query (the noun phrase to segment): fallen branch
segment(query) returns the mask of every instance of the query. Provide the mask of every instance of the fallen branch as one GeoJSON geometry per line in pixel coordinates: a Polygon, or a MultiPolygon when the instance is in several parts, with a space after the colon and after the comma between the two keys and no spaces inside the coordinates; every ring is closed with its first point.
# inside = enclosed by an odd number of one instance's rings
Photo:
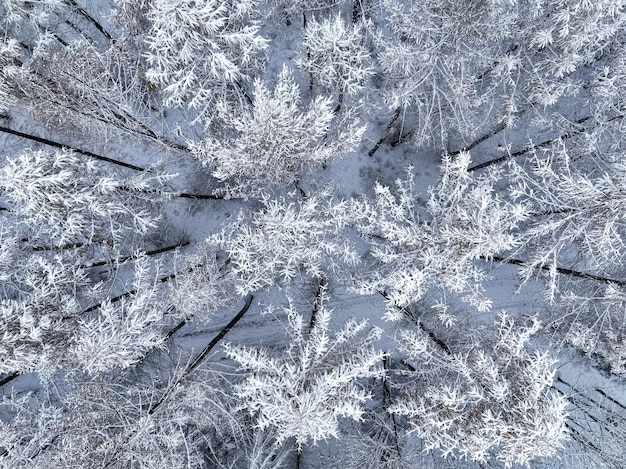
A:
{"type": "Polygon", "coordinates": [[[164,342],[168,341],[171,337],[183,327],[187,324],[187,320],[184,319],[178,323],[175,327],[168,331],[164,338],[164,342]]]}
{"type": "MultiPolygon", "coordinates": [[[[184,193],[185,192],[182,193],[172,194],[176,197],[192,199],[218,200],[227,200],[223,198],[225,197],[214,195],[196,194],[184,193]]],[[[232,199],[235,200],[237,199],[232,199]]]]}

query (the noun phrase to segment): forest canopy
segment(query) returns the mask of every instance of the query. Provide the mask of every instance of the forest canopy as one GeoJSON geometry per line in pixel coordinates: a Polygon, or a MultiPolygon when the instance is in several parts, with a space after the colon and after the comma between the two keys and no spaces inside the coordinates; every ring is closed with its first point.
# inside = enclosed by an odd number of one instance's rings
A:
{"type": "Polygon", "coordinates": [[[626,0],[0,0],[0,468],[316,468],[503,467],[621,468],[626,457],[626,172],[622,131],[626,109],[626,0]]]}

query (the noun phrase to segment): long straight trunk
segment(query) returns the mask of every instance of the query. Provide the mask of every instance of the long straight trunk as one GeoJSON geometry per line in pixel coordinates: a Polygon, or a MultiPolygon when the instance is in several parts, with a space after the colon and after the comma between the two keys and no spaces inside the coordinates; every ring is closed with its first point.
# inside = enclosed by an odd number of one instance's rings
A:
{"type": "MultiPolygon", "coordinates": [[[[133,289],[117,296],[105,300],[113,303],[117,302],[123,299],[131,296],[137,293],[137,291],[133,289]]],[[[79,316],[87,314],[96,310],[102,306],[103,302],[100,302],[85,309],[79,313],[79,316]]],[[[163,283],[167,282],[176,278],[176,274],[170,274],[165,276],[158,279],[156,283],[163,283]]],[[[71,317],[64,317],[61,319],[66,320],[71,319],[71,317]]]]}
{"type": "Polygon", "coordinates": [[[66,0],[66,3],[73,7],[77,11],[86,19],[110,42],[114,41],[110,34],[99,22],[74,0],[66,0]]]}
{"type": "Polygon", "coordinates": [[[326,287],[327,283],[325,279],[321,278],[318,283],[318,285],[313,303],[313,307],[310,319],[309,326],[309,332],[310,334],[316,324],[317,320],[317,315],[322,305],[322,300],[321,296],[325,287],[326,287]]]}
{"type": "MultiPolygon", "coordinates": [[[[457,150],[449,153],[450,156],[455,156],[463,152],[468,152],[481,143],[498,134],[503,130],[507,128],[507,124],[504,121],[499,124],[491,131],[488,133],[483,135],[468,145],[467,145],[460,150],[457,150]]],[[[525,111],[521,111],[515,114],[518,116],[520,115],[525,111]]]]}
{"type": "MultiPolygon", "coordinates": [[[[591,280],[614,284],[622,286],[626,286],[626,281],[624,280],[615,279],[597,275],[574,270],[560,267],[556,267],[556,271],[557,273],[583,279],[591,280]]],[[[505,258],[497,256],[494,256],[489,259],[485,257],[481,258],[485,260],[492,260],[496,262],[517,265],[523,267],[528,266],[528,263],[519,259],[509,258],[505,258]]],[[[543,265],[536,268],[547,271],[551,270],[550,266],[543,265]]]]}
{"type": "MultiPolygon", "coordinates": [[[[514,152],[495,159],[478,164],[468,168],[468,172],[472,172],[481,169],[512,159],[525,154],[554,144],[559,141],[566,140],[582,133],[587,129],[583,128],[583,129],[571,131],[559,136],[514,152]]],[[[578,120],[577,119],[576,124],[582,124],[592,118],[589,116],[578,120]]]]}
{"type": "MultiPolygon", "coordinates": [[[[393,430],[394,446],[396,452],[399,460],[402,457],[399,444],[399,437],[397,427],[396,417],[394,413],[387,413],[389,418],[390,418],[393,430]]],[[[386,411],[392,403],[391,389],[387,380],[386,376],[382,378],[383,394],[383,407],[386,411]]],[[[388,354],[383,359],[383,367],[385,371],[385,376],[388,375],[390,358],[388,354]]],[[[389,458],[390,454],[387,454],[387,458],[389,458]]]]}
{"type": "Polygon", "coordinates": [[[140,172],[150,172],[150,170],[118,160],[112,158],[106,157],[84,150],[83,150],[48,139],[25,133],[8,128],[9,127],[0,126],[0,131],[26,139],[47,145],[55,148],[72,150],[80,154],[91,157],[98,160],[103,161],[140,172]]]}
{"type": "Polygon", "coordinates": [[[372,157],[380,147],[385,141],[391,129],[399,117],[401,112],[402,107],[398,107],[395,111],[392,117],[383,134],[373,147],[368,153],[368,156],[372,157]]]}
{"type": "MultiPolygon", "coordinates": [[[[577,130],[573,130],[559,136],[528,147],[492,160],[481,163],[468,168],[468,172],[472,172],[481,169],[497,164],[498,164],[536,150],[547,147],[559,141],[566,140],[583,133],[600,125],[601,124],[597,124],[589,128],[582,128],[577,130]]],[[[620,113],[607,120],[603,124],[609,123],[625,117],[625,115],[620,113]]],[[[579,119],[574,123],[580,125],[592,119],[592,115],[579,119]]],[[[624,112],[624,109],[619,110],[624,112]]]]}
{"type": "Polygon", "coordinates": [[[253,300],[253,295],[249,295],[243,307],[234,317],[203,350],[193,361],[189,366],[187,366],[173,384],[168,387],[162,397],[149,409],[148,414],[153,415],[169,396],[173,390],[197,368],[211,351],[225,336],[243,317],[250,307],[253,300]]]}
{"type": "Polygon", "coordinates": [[[19,372],[14,372],[7,375],[3,378],[0,381],[0,388],[10,382],[22,374],[19,372]]]}
{"type": "MultiPolygon", "coordinates": [[[[429,336],[432,341],[447,354],[451,355],[452,353],[446,343],[438,337],[437,337],[435,333],[429,329],[422,323],[409,314],[406,308],[395,305],[396,308],[401,311],[418,327],[429,336]]],[[[381,291],[377,292],[387,300],[389,299],[388,295],[384,292],[381,291]]]]}
{"type": "Polygon", "coordinates": [[[174,245],[167,246],[150,251],[145,252],[138,255],[131,255],[119,257],[116,259],[112,259],[108,260],[98,261],[88,264],[83,265],[80,267],[86,268],[90,268],[104,266],[110,264],[120,264],[126,262],[130,260],[134,260],[143,255],[151,256],[175,250],[189,245],[189,241],[185,241],[174,245]]]}

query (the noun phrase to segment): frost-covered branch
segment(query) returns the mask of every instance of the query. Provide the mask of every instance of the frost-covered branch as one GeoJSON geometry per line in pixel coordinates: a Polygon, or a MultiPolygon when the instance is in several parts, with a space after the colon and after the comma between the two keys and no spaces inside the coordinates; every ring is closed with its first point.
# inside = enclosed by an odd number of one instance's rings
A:
{"type": "Polygon", "coordinates": [[[166,106],[175,107],[187,106],[196,112],[196,121],[208,127],[215,117],[219,103],[231,105],[243,101],[244,95],[240,87],[258,72],[263,64],[268,41],[260,35],[260,26],[255,20],[258,2],[254,0],[209,0],[201,2],[190,0],[156,0],[150,4],[150,9],[147,15],[152,27],[146,40],[149,46],[147,60],[150,67],[145,77],[164,91],[166,106]]]}
{"type": "MultiPolygon", "coordinates": [[[[591,266],[601,272],[610,271],[612,266],[619,266],[624,257],[624,221],[626,206],[626,165],[616,161],[602,176],[590,177],[572,165],[566,148],[551,148],[544,156],[533,154],[529,161],[530,170],[514,162],[510,162],[510,176],[514,185],[513,196],[530,207],[532,211],[538,215],[530,219],[524,230],[524,244],[522,249],[531,256],[523,275],[526,280],[531,277],[535,268],[549,265],[554,272],[562,254],[575,246],[591,266]]],[[[555,276],[551,275],[549,297],[555,296],[557,286],[555,276]]]]}
{"type": "Polygon", "coordinates": [[[302,273],[319,278],[324,277],[327,272],[339,271],[342,266],[357,264],[359,257],[352,244],[343,232],[350,219],[346,215],[347,203],[333,200],[321,193],[299,201],[264,199],[262,209],[252,213],[242,212],[239,217],[239,223],[221,233],[216,239],[217,244],[228,253],[230,260],[229,268],[237,279],[237,291],[242,295],[277,284],[287,285],[302,273]]]}
{"type": "Polygon", "coordinates": [[[352,95],[363,91],[368,78],[375,74],[371,62],[370,54],[364,44],[366,36],[364,24],[347,25],[338,14],[334,19],[326,19],[318,20],[314,17],[307,20],[303,41],[304,51],[296,62],[298,66],[312,75],[314,82],[320,85],[323,89],[341,94],[352,95]]]}
{"type": "Polygon", "coordinates": [[[94,238],[111,239],[117,242],[134,232],[144,234],[155,228],[157,218],[152,209],[154,196],[149,191],[160,187],[168,177],[139,175],[132,178],[117,176],[105,171],[93,160],[86,160],[69,151],[62,150],[51,153],[43,151],[26,150],[17,157],[7,158],[6,162],[0,169],[0,190],[5,197],[12,214],[20,218],[21,223],[44,232],[54,243],[63,244],[74,242],[89,242],[94,238]]]}

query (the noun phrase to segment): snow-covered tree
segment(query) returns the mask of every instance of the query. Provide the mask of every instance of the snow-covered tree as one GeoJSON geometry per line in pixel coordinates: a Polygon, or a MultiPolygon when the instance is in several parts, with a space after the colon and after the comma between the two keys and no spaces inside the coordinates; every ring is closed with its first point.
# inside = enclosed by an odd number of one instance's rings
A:
{"type": "Polygon", "coordinates": [[[495,79],[493,83],[483,83],[482,74],[499,62],[506,60],[506,48],[512,37],[517,31],[516,22],[519,12],[516,2],[494,0],[485,2],[476,2],[469,0],[450,0],[414,1],[382,0],[390,34],[382,32],[378,40],[379,48],[378,58],[385,74],[389,79],[386,99],[391,107],[412,106],[417,114],[415,137],[418,143],[446,143],[448,130],[455,130],[466,136],[472,135],[491,110],[498,84],[507,80],[511,75],[515,78],[515,64],[500,69],[504,75],[495,79]]]}
{"type": "Polygon", "coordinates": [[[567,438],[566,413],[567,399],[552,389],[555,361],[546,353],[528,350],[527,345],[530,336],[539,330],[541,324],[533,318],[529,322],[515,321],[502,312],[495,323],[496,335],[492,342],[485,338],[476,344],[467,339],[449,351],[444,350],[420,329],[402,331],[398,337],[397,344],[415,371],[408,373],[414,378],[401,386],[404,390],[403,397],[391,408],[391,412],[408,417],[414,432],[423,440],[425,451],[438,450],[445,457],[452,456],[483,463],[493,458],[504,463],[505,467],[520,465],[528,467],[535,458],[555,456],[567,438]]]}
{"type": "MultiPolygon", "coordinates": [[[[620,378],[626,375],[626,297],[624,259],[626,70],[626,0],[0,0],[0,387],[0,467],[268,468],[303,464],[318,449],[303,446],[340,435],[324,465],[350,468],[443,466],[447,455],[504,466],[536,464],[535,458],[555,455],[570,427],[576,452],[595,452],[599,466],[621,466],[624,404],[595,378],[586,392],[553,379],[555,361],[527,345],[538,322],[500,316],[494,329],[474,326],[480,315],[452,315],[448,308],[460,298],[482,310],[490,308],[488,274],[494,261],[522,268],[523,279],[545,272],[552,302],[541,311],[552,353],[571,345],[591,357],[574,365],[598,364],[620,378]],[[252,298],[225,328],[215,320],[242,295],[258,292],[266,299],[285,290],[294,297],[313,280],[321,286],[312,314],[288,303],[284,343],[240,328],[242,314],[259,306],[252,298]],[[418,329],[398,332],[397,347],[405,360],[389,360],[373,348],[381,331],[355,319],[346,324],[328,309],[326,281],[355,307],[362,301],[345,295],[381,293],[387,300],[387,318],[413,320],[418,329]],[[406,176],[398,173],[416,143],[444,149],[440,180],[420,198],[416,192],[436,163],[428,158],[406,176]],[[228,332],[231,342],[224,350],[240,372],[202,370],[209,356],[228,332]],[[397,134],[399,146],[368,160],[358,147],[383,133],[370,155],[397,134]],[[163,239],[189,239],[184,256],[166,257],[163,239]],[[180,172],[174,191],[155,167],[157,160],[180,172]],[[492,161],[512,163],[471,167],[468,153],[481,162],[499,145],[502,152],[492,161]],[[344,201],[376,175],[394,182],[372,184],[361,198],[344,201]],[[202,165],[213,175],[214,195],[204,191],[202,165]],[[193,360],[190,337],[196,346],[206,332],[209,345],[193,360]],[[147,170],[114,159],[119,150],[147,170]],[[569,424],[563,423],[565,398],[572,404],[569,424]],[[431,299],[436,302],[433,315],[419,308],[431,299]],[[28,150],[29,140],[54,151],[28,150]],[[340,177],[335,188],[326,183],[329,177],[340,177]]],[[[364,314],[376,314],[377,302],[370,302],[364,314]]]]}
{"type": "Polygon", "coordinates": [[[397,195],[378,182],[375,186],[376,199],[372,202],[364,198],[352,202],[355,226],[371,245],[370,254],[376,266],[367,270],[359,280],[357,290],[364,294],[385,290],[390,304],[387,314],[390,319],[398,319],[402,316],[395,306],[405,306],[420,299],[429,288],[435,286],[461,294],[481,310],[489,309],[490,301],[482,296],[482,283],[486,274],[474,262],[480,259],[488,259],[498,253],[506,252],[520,244],[515,233],[516,226],[528,216],[524,205],[509,203],[494,189],[500,175],[493,173],[479,176],[468,172],[470,157],[467,152],[454,157],[443,155],[442,172],[439,183],[430,189],[428,200],[422,202],[414,192],[412,169],[407,169],[407,180],[397,180],[397,195]]]}
{"type": "Polygon", "coordinates": [[[17,71],[16,60],[19,55],[19,46],[17,41],[13,39],[4,41],[0,45],[0,70],[3,70],[0,74],[0,114],[8,110],[10,105],[14,102],[13,89],[13,83],[14,75],[17,71]]]}
{"type": "Polygon", "coordinates": [[[230,305],[237,299],[235,288],[236,282],[229,268],[230,261],[219,258],[217,246],[209,239],[198,246],[197,252],[184,256],[177,265],[176,279],[170,291],[169,298],[174,314],[185,319],[201,323],[210,321],[215,313],[221,309],[230,305]]]}
{"type": "Polygon", "coordinates": [[[20,32],[21,29],[25,29],[29,33],[33,33],[27,26],[37,26],[43,29],[52,21],[54,21],[54,14],[63,8],[63,0],[38,0],[34,1],[22,0],[2,0],[0,3],[0,24],[5,30],[11,30],[11,32],[20,32]]]}
{"type": "Polygon", "coordinates": [[[0,411],[4,417],[0,421],[0,467],[25,467],[41,462],[43,467],[55,468],[54,464],[43,466],[44,460],[40,456],[45,448],[54,444],[65,423],[62,407],[39,400],[31,392],[20,395],[13,394],[9,396],[3,396],[0,400],[0,411]]]}
{"type": "MultiPolygon", "coordinates": [[[[552,105],[561,97],[576,90],[576,81],[581,79],[577,77],[569,80],[576,71],[590,64],[597,63],[597,59],[604,55],[621,42],[620,35],[626,21],[625,2],[621,0],[603,0],[592,2],[581,0],[561,0],[555,1],[528,2],[532,16],[528,17],[528,26],[521,30],[524,34],[521,58],[528,61],[532,68],[528,82],[529,100],[542,105],[552,105]]],[[[589,74],[581,74],[583,79],[589,74]]]]}
{"type": "Polygon", "coordinates": [[[557,289],[556,267],[565,251],[575,246],[584,259],[595,271],[609,272],[624,260],[624,236],[626,205],[626,166],[621,162],[612,162],[603,174],[591,177],[571,163],[567,149],[562,145],[557,145],[542,154],[533,153],[528,162],[530,169],[514,162],[510,163],[511,177],[514,187],[513,195],[528,206],[534,215],[525,228],[523,252],[527,254],[526,267],[521,274],[526,280],[536,272],[537,267],[550,266],[549,297],[554,297],[557,289]]]}
{"type": "Polygon", "coordinates": [[[154,88],[145,81],[143,59],[125,38],[104,46],[83,38],[60,42],[54,34],[49,32],[42,35],[18,65],[14,64],[11,70],[11,84],[14,96],[19,104],[28,109],[37,120],[52,132],[66,131],[74,134],[74,138],[97,134],[107,137],[123,135],[139,139],[149,139],[168,143],[168,139],[152,127],[160,109],[154,88]]]}
{"type": "Polygon", "coordinates": [[[119,25],[122,29],[120,34],[125,42],[132,43],[137,50],[144,50],[143,46],[144,42],[144,35],[151,27],[148,17],[148,12],[152,2],[151,0],[114,0],[115,7],[111,12],[111,20],[115,25],[119,25]]]}
{"type": "Polygon", "coordinates": [[[79,257],[73,253],[56,254],[40,253],[31,253],[28,249],[20,250],[21,242],[2,235],[0,253],[0,281],[3,286],[0,299],[0,373],[7,373],[37,371],[48,372],[57,369],[64,359],[67,348],[68,331],[73,327],[63,318],[72,318],[81,312],[81,301],[86,295],[80,290],[88,290],[90,283],[85,270],[78,265],[79,257]]]}
{"type": "Polygon", "coordinates": [[[102,133],[117,128],[124,131],[147,135],[150,110],[146,97],[148,92],[138,67],[143,58],[129,55],[124,41],[111,41],[111,35],[101,26],[97,17],[92,16],[76,2],[56,0],[29,2],[9,0],[3,2],[8,9],[14,12],[7,16],[12,19],[5,33],[3,50],[13,43],[16,47],[12,62],[3,72],[3,79],[11,89],[14,100],[32,113],[39,122],[55,132],[61,127],[80,135],[91,134],[97,130],[102,133]]]}
{"type": "Polygon", "coordinates": [[[67,150],[60,150],[52,153],[41,150],[26,150],[16,157],[8,157],[5,164],[0,168],[0,193],[12,215],[20,218],[19,222],[34,229],[44,241],[62,245],[68,243],[88,243],[96,241],[107,241],[115,244],[134,233],[145,234],[156,226],[157,217],[153,207],[160,194],[160,187],[168,176],[140,174],[130,177],[113,174],[106,170],[93,159],[84,157],[67,150]]]}
{"type": "Polygon", "coordinates": [[[260,35],[260,27],[255,20],[257,13],[257,0],[200,0],[156,0],[151,3],[148,15],[152,28],[146,40],[149,46],[147,57],[150,67],[145,77],[164,91],[166,105],[172,107],[187,106],[198,114],[194,121],[208,126],[214,118],[217,105],[221,103],[239,103],[242,109],[246,100],[244,86],[262,67],[268,41],[260,35]]]}
{"type": "Polygon", "coordinates": [[[602,365],[608,365],[611,372],[618,376],[626,376],[626,287],[621,283],[608,283],[591,280],[577,279],[566,286],[561,285],[560,292],[554,299],[553,304],[546,308],[553,337],[561,343],[570,345],[600,360],[602,365]]]}
{"type": "Polygon", "coordinates": [[[305,14],[308,12],[316,12],[330,9],[334,7],[347,3],[347,0],[268,0],[264,0],[272,12],[282,12],[288,15],[288,17],[305,14]]]}
{"type": "Polygon", "coordinates": [[[2,340],[0,347],[0,373],[27,372],[33,371],[48,374],[61,368],[82,370],[94,374],[114,369],[126,368],[141,360],[146,353],[162,345],[164,336],[165,315],[170,311],[170,306],[162,297],[158,272],[146,257],[138,256],[134,263],[134,280],[132,293],[112,300],[105,299],[93,307],[85,306],[101,299],[107,293],[106,284],[95,283],[88,276],[87,267],[80,265],[81,256],[74,250],[60,254],[30,253],[26,250],[11,258],[19,261],[20,269],[5,269],[1,274],[5,288],[0,299],[0,328],[2,340]]]}
{"type": "Polygon", "coordinates": [[[222,232],[216,239],[216,243],[229,254],[229,268],[237,279],[237,291],[242,295],[277,284],[287,285],[302,273],[319,278],[339,269],[343,265],[355,265],[358,261],[358,256],[352,244],[343,232],[348,220],[346,214],[347,203],[333,200],[321,193],[298,201],[262,199],[262,209],[252,213],[240,212],[238,223],[222,232]]]}
{"type": "Polygon", "coordinates": [[[286,309],[288,322],[287,327],[289,338],[286,349],[281,351],[274,351],[261,347],[227,344],[225,350],[229,357],[237,361],[247,374],[243,382],[236,386],[235,394],[241,401],[241,406],[249,411],[261,429],[271,428],[275,430],[276,443],[281,444],[293,436],[299,451],[304,445],[333,437],[338,438],[340,432],[339,419],[343,417],[359,420],[364,412],[363,405],[372,395],[357,385],[358,379],[380,377],[384,374],[380,366],[384,354],[374,349],[372,344],[380,337],[382,330],[368,327],[367,321],[348,320],[342,328],[333,334],[330,329],[331,311],[327,305],[327,293],[322,289],[317,301],[317,309],[312,326],[290,301],[286,309]]]}
{"type": "Polygon", "coordinates": [[[29,227],[22,223],[20,218],[7,210],[0,213],[0,321],[0,373],[39,371],[51,371],[57,369],[65,351],[67,332],[71,327],[64,318],[72,317],[80,313],[83,303],[91,300],[91,294],[97,294],[99,289],[93,284],[84,265],[88,251],[79,245],[49,246],[40,241],[47,239],[45,232],[41,235],[39,226],[29,227]]]}
{"type": "Polygon", "coordinates": [[[575,72],[593,64],[601,64],[600,58],[612,55],[611,50],[619,50],[619,33],[626,19],[623,0],[604,0],[597,2],[582,0],[537,1],[533,0],[493,0],[482,2],[467,0],[453,0],[413,1],[385,0],[382,2],[391,36],[385,30],[380,34],[378,59],[388,79],[387,101],[392,107],[409,105],[417,112],[416,138],[419,143],[445,143],[450,130],[460,132],[462,137],[471,137],[480,126],[495,116],[508,126],[513,125],[518,114],[536,105],[538,114],[546,118],[546,108],[554,105],[563,97],[582,95],[580,87],[590,74],[588,69],[576,76],[575,72]]]}
{"type": "Polygon", "coordinates": [[[314,17],[308,20],[305,28],[303,42],[304,50],[296,61],[297,65],[312,75],[313,81],[328,91],[349,95],[363,91],[367,79],[374,74],[369,52],[365,46],[365,26],[361,23],[347,25],[339,14],[334,19],[326,18],[319,20],[314,17]]]}
{"type": "Polygon", "coordinates": [[[277,187],[283,187],[297,181],[304,171],[313,166],[319,166],[356,148],[365,129],[357,120],[343,119],[337,131],[333,132],[336,125],[331,98],[317,97],[305,107],[301,102],[301,93],[292,72],[284,66],[272,93],[259,79],[254,83],[254,104],[251,110],[240,113],[221,106],[221,117],[235,135],[231,138],[208,139],[198,144],[190,144],[191,151],[205,165],[214,168],[213,175],[227,185],[222,191],[229,197],[254,197],[277,187]]]}
{"type": "Polygon", "coordinates": [[[106,466],[112,469],[134,467],[141,468],[206,467],[207,463],[218,468],[232,467],[225,462],[239,459],[231,457],[229,449],[243,441],[243,434],[235,417],[230,414],[233,399],[229,392],[230,386],[218,370],[205,369],[193,380],[176,389],[157,411],[151,412],[151,404],[158,400],[160,391],[155,384],[156,378],[153,369],[150,377],[118,376],[112,380],[97,380],[66,382],[62,391],[39,399],[32,395],[6,397],[0,400],[0,408],[4,418],[0,420],[0,467],[39,467],[53,469],[106,466]]]}
{"type": "Polygon", "coordinates": [[[150,329],[158,320],[160,303],[156,301],[156,285],[151,283],[144,260],[136,263],[138,284],[132,301],[126,299],[117,303],[104,301],[92,316],[79,319],[83,310],[95,302],[101,302],[107,285],[105,273],[90,276],[90,266],[94,255],[107,257],[122,250],[131,250],[135,239],[156,227],[156,199],[160,196],[161,176],[121,176],[107,171],[94,160],[62,149],[53,153],[39,150],[26,150],[16,158],[8,157],[0,170],[0,199],[7,210],[2,212],[0,263],[3,287],[0,296],[2,346],[0,351],[2,372],[53,371],[62,366],[74,366],[72,358],[65,353],[75,340],[80,346],[75,350],[82,352],[82,358],[74,358],[83,365],[95,361],[96,365],[85,365],[91,373],[112,366],[128,366],[144,351],[158,344],[158,333],[150,329]],[[157,312],[148,314],[146,303],[157,312]],[[114,342],[116,350],[103,346],[114,342]]]}
{"type": "Polygon", "coordinates": [[[149,259],[140,257],[134,261],[134,276],[131,295],[122,298],[117,301],[106,300],[95,309],[83,318],[74,318],[77,322],[76,330],[72,332],[72,339],[69,345],[70,359],[81,369],[91,374],[95,374],[116,368],[126,368],[138,362],[150,351],[163,345],[165,336],[163,332],[164,318],[168,311],[168,306],[161,298],[160,284],[158,272],[154,272],[149,259]]]}
{"type": "Polygon", "coordinates": [[[621,47],[614,50],[610,49],[606,51],[607,58],[602,63],[602,67],[597,67],[588,82],[589,95],[588,102],[590,114],[590,119],[584,123],[584,131],[580,132],[580,138],[568,145],[573,157],[595,154],[611,161],[617,161],[621,159],[626,146],[626,142],[622,131],[624,111],[626,107],[625,95],[626,97],[626,52],[621,47]]]}

